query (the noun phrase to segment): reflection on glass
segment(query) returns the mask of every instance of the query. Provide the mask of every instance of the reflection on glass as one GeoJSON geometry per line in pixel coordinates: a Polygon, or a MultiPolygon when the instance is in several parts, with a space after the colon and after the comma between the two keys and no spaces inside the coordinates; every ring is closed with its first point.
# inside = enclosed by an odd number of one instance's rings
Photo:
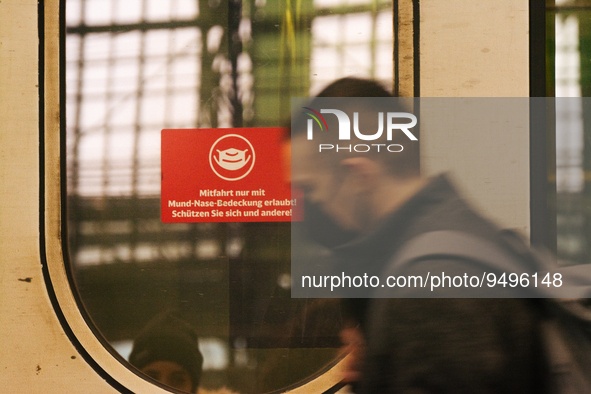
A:
{"type": "Polygon", "coordinates": [[[199,336],[197,330],[172,311],[157,315],[147,324],[134,339],[133,346],[129,358],[129,362],[143,373],[159,382],[182,391],[193,393],[197,390],[202,376],[204,359],[199,347],[199,336]]]}
{"type": "Polygon", "coordinates": [[[375,0],[296,1],[289,3],[259,0],[236,2],[193,0],[66,0],[66,142],[69,251],[77,289],[90,317],[105,338],[128,360],[134,340],[155,316],[172,308],[197,331],[199,352],[204,356],[200,388],[214,390],[225,387],[240,393],[268,392],[291,386],[316,374],[336,359],[340,344],[337,336],[342,320],[340,306],[334,301],[290,299],[290,223],[235,223],[163,224],[160,220],[160,131],[165,128],[260,127],[288,125],[291,96],[307,96],[332,80],[347,75],[376,78],[389,86],[392,79],[392,2],[375,0]]]}
{"type": "MultiPolygon", "coordinates": [[[[588,26],[581,25],[587,18],[580,18],[590,12],[583,8],[576,12],[561,12],[559,7],[555,17],[555,85],[556,103],[556,181],[557,215],[556,219],[557,235],[557,254],[564,264],[580,264],[589,262],[589,244],[588,217],[585,206],[587,192],[585,172],[586,164],[585,155],[590,156],[585,147],[585,143],[589,120],[584,118],[584,107],[586,102],[581,98],[584,89],[589,89],[585,85],[586,78],[581,73],[589,71],[587,66],[582,67],[582,59],[586,56],[580,52],[586,48],[588,26]]],[[[558,2],[558,6],[568,4],[558,2]]]]}

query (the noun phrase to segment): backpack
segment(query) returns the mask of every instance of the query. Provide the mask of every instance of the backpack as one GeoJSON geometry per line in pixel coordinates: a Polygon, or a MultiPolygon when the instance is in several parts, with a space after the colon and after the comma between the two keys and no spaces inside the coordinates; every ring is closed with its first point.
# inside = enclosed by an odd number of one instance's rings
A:
{"type": "Polygon", "coordinates": [[[420,260],[447,258],[458,259],[477,263],[493,272],[510,272],[530,270],[534,267],[541,271],[560,272],[564,281],[564,288],[539,287],[523,296],[538,298],[542,305],[544,317],[540,323],[541,335],[550,373],[549,381],[551,386],[548,392],[554,394],[568,394],[591,393],[591,307],[591,266],[558,267],[552,255],[541,249],[528,247],[518,234],[508,230],[499,231],[500,240],[499,244],[462,232],[446,230],[424,233],[410,240],[395,257],[391,266],[397,271],[420,260]]]}

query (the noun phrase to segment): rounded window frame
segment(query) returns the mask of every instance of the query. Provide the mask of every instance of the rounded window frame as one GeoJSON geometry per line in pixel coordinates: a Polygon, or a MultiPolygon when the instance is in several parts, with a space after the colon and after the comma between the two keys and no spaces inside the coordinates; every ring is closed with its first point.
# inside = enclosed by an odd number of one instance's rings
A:
{"type": "MultiPolygon", "coordinates": [[[[43,268],[47,290],[54,310],[66,335],[88,364],[117,391],[123,393],[135,393],[158,394],[177,391],[160,385],[138,371],[134,371],[125,360],[115,352],[99,332],[85,311],[75,286],[69,267],[65,203],[65,149],[65,72],[63,66],[65,62],[65,0],[48,0],[39,5],[40,52],[39,67],[41,89],[40,144],[41,188],[40,203],[42,250],[43,268]]],[[[280,391],[295,394],[313,392],[334,392],[344,385],[341,381],[341,372],[347,360],[345,356],[307,379],[280,391]]]]}

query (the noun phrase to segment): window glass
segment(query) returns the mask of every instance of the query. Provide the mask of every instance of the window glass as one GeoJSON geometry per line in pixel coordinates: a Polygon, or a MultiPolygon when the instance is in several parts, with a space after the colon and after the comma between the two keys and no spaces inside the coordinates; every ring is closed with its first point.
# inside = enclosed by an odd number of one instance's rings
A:
{"type": "Polygon", "coordinates": [[[66,147],[69,253],[77,290],[86,311],[105,339],[128,361],[134,340],[142,336],[150,322],[172,309],[195,330],[203,360],[200,387],[214,389],[225,387],[242,394],[280,390],[315,375],[339,357],[338,333],[344,317],[337,301],[290,298],[290,223],[162,223],[160,219],[160,130],[170,128],[272,127],[289,125],[290,98],[312,95],[334,79],[350,75],[377,79],[392,86],[392,1],[373,0],[290,1],[134,0],[66,0],[66,116],[67,124],[66,147]]]}
{"type": "Polygon", "coordinates": [[[591,56],[591,2],[587,1],[574,2],[562,0],[555,2],[554,7],[548,7],[549,56],[553,56],[553,62],[549,62],[549,73],[553,73],[551,83],[554,87],[556,97],[555,170],[555,177],[550,176],[550,185],[555,181],[556,221],[552,224],[556,230],[556,251],[562,264],[588,264],[591,257],[591,217],[587,209],[590,190],[589,183],[590,158],[589,143],[591,136],[591,118],[589,118],[588,99],[582,99],[591,95],[591,66],[588,60],[591,56]]]}

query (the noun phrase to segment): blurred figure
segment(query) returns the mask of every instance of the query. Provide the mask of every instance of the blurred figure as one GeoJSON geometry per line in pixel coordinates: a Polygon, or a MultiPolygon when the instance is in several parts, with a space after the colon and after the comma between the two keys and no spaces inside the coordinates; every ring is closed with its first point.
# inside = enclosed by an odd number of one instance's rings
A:
{"type": "MultiPolygon", "coordinates": [[[[546,383],[544,361],[539,329],[540,312],[536,301],[524,299],[413,299],[412,289],[407,289],[403,298],[343,299],[352,321],[340,337],[351,352],[344,378],[348,381],[355,381],[354,390],[359,393],[544,393],[546,383]]],[[[471,209],[461,198],[447,177],[443,175],[430,179],[419,176],[418,157],[418,142],[411,140],[397,129],[391,140],[369,141],[352,136],[348,141],[336,140],[336,115],[326,115],[327,127],[314,135],[314,144],[307,138],[306,125],[301,119],[292,125],[292,182],[305,192],[307,221],[311,222],[309,235],[321,243],[331,248],[338,261],[334,272],[356,275],[373,268],[376,275],[387,270],[398,252],[412,239],[422,234],[440,230],[452,230],[472,234],[505,248],[498,229],[471,209]],[[357,152],[353,149],[319,152],[318,143],[350,145],[376,143],[403,144],[405,150],[395,153],[357,152]],[[333,231],[336,226],[343,231],[333,231]]],[[[345,78],[328,85],[317,97],[391,97],[390,93],[373,81],[345,78]]],[[[443,271],[459,271],[476,275],[476,267],[469,262],[444,258],[428,261],[429,266],[443,267],[443,271]]],[[[363,100],[350,111],[380,113],[385,109],[365,108],[360,110],[363,100]]],[[[377,122],[363,122],[365,133],[378,129],[377,122]]],[[[452,290],[445,297],[459,297],[461,290],[452,290]]],[[[309,107],[320,112],[320,104],[313,100],[309,107]]]]}
{"type": "Polygon", "coordinates": [[[168,386],[190,393],[196,393],[202,373],[203,357],[198,347],[198,337],[195,329],[189,324],[172,312],[157,315],[140,333],[134,341],[133,348],[128,361],[143,373],[168,386]]]}

